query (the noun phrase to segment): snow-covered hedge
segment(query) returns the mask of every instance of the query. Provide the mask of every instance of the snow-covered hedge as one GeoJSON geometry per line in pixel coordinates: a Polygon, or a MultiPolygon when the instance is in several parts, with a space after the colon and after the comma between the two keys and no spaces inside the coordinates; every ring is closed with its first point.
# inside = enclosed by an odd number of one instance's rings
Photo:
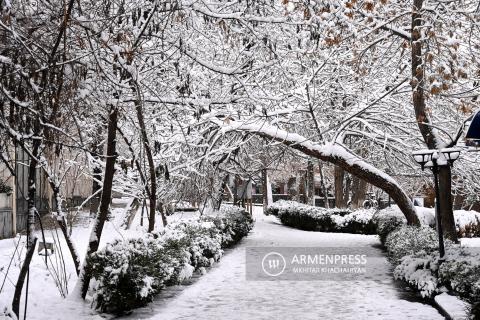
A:
{"type": "Polygon", "coordinates": [[[382,244],[385,244],[387,237],[391,232],[404,225],[406,225],[407,221],[405,217],[398,208],[399,207],[395,207],[387,208],[383,210],[377,212],[373,218],[376,225],[377,234],[379,235],[380,240],[382,244]]]}
{"type": "Polygon", "coordinates": [[[347,209],[328,209],[311,206],[292,201],[279,200],[268,207],[264,214],[269,215],[274,215],[285,225],[303,230],[310,231],[339,232],[370,234],[375,234],[376,230],[376,226],[372,218],[375,212],[373,209],[365,210],[358,210],[353,212],[347,209]]]}
{"type": "Polygon", "coordinates": [[[457,210],[454,213],[455,222],[458,234],[458,236],[463,238],[480,237],[480,213],[475,211],[457,210]]]}
{"type": "MultiPolygon", "coordinates": [[[[406,220],[397,206],[392,206],[391,208],[387,208],[378,212],[375,216],[374,219],[377,225],[377,232],[379,235],[383,245],[389,233],[401,226],[406,224],[406,220]]],[[[463,238],[480,237],[480,213],[475,211],[455,210],[454,212],[454,216],[458,238],[463,238]]],[[[427,225],[435,228],[435,212],[433,208],[416,207],[417,214],[422,225],[427,225]]]]}
{"type": "Polygon", "coordinates": [[[468,299],[473,303],[480,302],[480,253],[472,248],[462,248],[457,245],[451,245],[447,247],[446,254],[446,261],[441,264],[438,272],[440,281],[460,296],[468,299]]]}
{"type": "Polygon", "coordinates": [[[204,217],[181,222],[169,225],[165,230],[159,233],[147,234],[143,238],[124,240],[117,240],[94,254],[89,258],[87,266],[92,272],[93,278],[93,304],[99,311],[120,314],[138,307],[146,305],[164,287],[180,283],[191,276],[194,271],[210,266],[222,256],[224,248],[231,246],[247,235],[253,226],[253,221],[248,213],[240,208],[223,205],[220,211],[204,217]]]}
{"type": "Polygon", "coordinates": [[[400,279],[408,283],[411,287],[420,292],[423,297],[431,297],[441,292],[444,286],[456,294],[474,303],[480,301],[480,253],[472,248],[464,248],[449,241],[445,243],[446,248],[445,261],[439,265],[438,238],[434,229],[426,226],[419,227],[409,226],[402,226],[389,234],[385,242],[386,249],[390,260],[395,267],[394,274],[395,278],[400,279]]]}
{"type": "Polygon", "coordinates": [[[412,254],[422,251],[426,251],[428,253],[438,249],[438,238],[435,230],[428,226],[423,226],[419,227],[413,226],[407,226],[405,225],[391,232],[387,237],[385,244],[389,258],[395,265],[399,263],[403,257],[412,254]]]}

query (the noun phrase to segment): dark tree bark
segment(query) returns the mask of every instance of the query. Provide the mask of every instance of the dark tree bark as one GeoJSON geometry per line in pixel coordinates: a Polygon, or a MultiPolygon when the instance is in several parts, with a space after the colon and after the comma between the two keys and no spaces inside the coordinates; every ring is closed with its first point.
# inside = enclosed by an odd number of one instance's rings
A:
{"type": "Polygon", "coordinates": [[[439,170],[439,192],[441,196],[440,199],[441,219],[441,223],[443,230],[444,235],[446,238],[456,242],[458,241],[453,211],[453,200],[451,186],[451,180],[452,180],[450,167],[441,167],[439,170]]]}
{"type": "MultiPolygon", "coordinates": [[[[153,159],[153,155],[148,137],[144,119],[144,115],[142,103],[138,99],[135,104],[136,106],[137,119],[139,123],[142,139],[147,160],[149,168],[150,187],[149,202],[150,211],[149,220],[148,232],[153,232],[155,225],[156,208],[157,196],[157,181],[155,164],[153,159]]],[[[163,225],[166,227],[167,223],[166,217],[162,209],[161,214],[163,225]]]]}
{"type": "Polygon", "coordinates": [[[321,161],[319,161],[319,167],[320,181],[323,195],[324,199],[324,206],[325,208],[329,208],[328,190],[325,183],[325,179],[323,173],[323,166],[321,161]]]}
{"type": "Polygon", "coordinates": [[[306,173],[302,170],[299,174],[300,178],[297,177],[297,187],[298,201],[305,204],[307,203],[306,178],[306,173]]]}
{"type": "MultiPolygon", "coordinates": [[[[37,170],[39,151],[41,143],[41,139],[34,139],[32,143],[32,150],[30,158],[28,173],[28,202],[27,225],[27,254],[17,281],[12,306],[12,311],[19,317],[19,305],[24,283],[35,248],[37,239],[34,233],[35,231],[35,218],[37,211],[35,202],[36,194],[36,186],[37,170]]],[[[38,137],[40,131],[40,123],[38,119],[35,122],[34,129],[38,137]]]]}
{"type": "MultiPolygon", "coordinates": [[[[116,151],[116,136],[118,117],[118,108],[111,105],[108,125],[107,148],[107,153],[103,187],[99,210],[93,229],[86,255],[85,264],[88,263],[88,258],[90,255],[98,250],[99,245],[104,225],[107,219],[112,196],[112,192],[113,180],[115,172],[115,164],[117,156],[116,151]]],[[[91,277],[90,271],[84,267],[80,275],[81,287],[81,293],[83,299],[87,293],[91,277]]]]}
{"type": "Polygon", "coordinates": [[[366,198],[367,183],[363,180],[356,177],[353,177],[352,190],[352,196],[351,207],[354,209],[356,209],[361,208],[366,198]]]}
{"type": "MultiPolygon", "coordinates": [[[[413,4],[412,19],[412,48],[411,52],[412,60],[412,79],[411,83],[413,96],[413,103],[417,122],[421,133],[426,144],[429,149],[437,149],[443,144],[432,130],[431,123],[427,113],[424,90],[425,82],[425,71],[422,58],[422,41],[421,37],[422,17],[423,0],[414,0],[413,4]]],[[[455,225],[453,211],[453,206],[451,194],[451,168],[441,167],[439,177],[439,191],[441,196],[440,203],[442,226],[445,232],[445,237],[453,241],[458,241],[455,229],[455,225]]]]}
{"type": "Polygon", "coordinates": [[[37,238],[34,238],[31,246],[27,249],[25,260],[20,271],[18,279],[15,287],[15,291],[13,300],[12,305],[12,310],[19,319],[20,303],[22,291],[26,276],[29,271],[29,266],[31,262],[35,249],[37,238]]]}
{"type": "Polygon", "coordinates": [[[345,189],[344,188],[344,175],[345,177],[344,171],[341,167],[337,166],[336,165],[334,169],[335,199],[335,206],[338,208],[344,208],[348,205],[347,204],[344,200],[345,200],[344,193],[345,189]]]}
{"type": "Polygon", "coordinates": [[[314,165],[312,160],[308,160],[307,167],[307,193],[307,204],[315,206],[315,191],[314,170],[314,165]]]}
{"type": "Polygon", "coordinates": [[[299,178],[294,177],[290,177],[287,183],[287,192],[290,196],[293,201],[299,201],[298,190],[297,183],[297,179],[299,178]]]}
{"type": "Polygon", "coordinates": [[[350,176],[349,175],[345,175],[345,185],[343,202],[346,208],[347,206],[348,208],[350,197],[351,187],[351,183],[352,181],[350,176]]]}

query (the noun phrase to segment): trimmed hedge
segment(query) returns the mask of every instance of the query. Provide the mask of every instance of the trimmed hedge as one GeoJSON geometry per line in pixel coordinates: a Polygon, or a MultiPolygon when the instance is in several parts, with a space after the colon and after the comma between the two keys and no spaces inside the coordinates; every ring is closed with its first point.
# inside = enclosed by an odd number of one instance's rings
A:
{"type": "Polygon", "coordinates": [[[250,215],[241,208],[228,206],[222,206],[220,212],[202,217],[196,220],[190,220],[170,225],[162,232],[144,235],[141,239],[118,240],[108,245],[90,256],[87,262],[87,267],[93,276],[93,306],[100,311],[121,314],[149,303],[157,293],[167,286],[178,284],[190,277],[194,271],[210,266],[222,256],[224,248],[231,246],[241,240],[253,228],[253,221],[250,215]]]}
{"type": "Polygon", "coordinates": [[[447,288],[454,293],[473,304],[472,314],[478,311],[478,303],[480,299],[480,253],[474,248],[464,248],[449,241],[445,242],[445,261],[439,264],[438,239],[436,231],[430,227],[401,226],[389,234],[386,239],[385,244],[389,259],[394,266],[394,277],[406,282],[424,297],[432,297],[447,288]]]}
{"type": "Polygon", "coordinates": [[[328,209],[311,206],[292,201],[279,200],[271,205],[266,209],[265,214],[276,216],[284,225],[303,230],[308,231],[337,232],[349,233],[372,234],[376,234],[376,225],[372,218],[375,212],[373,209],[353,211],[346,209],[328,209]]]}

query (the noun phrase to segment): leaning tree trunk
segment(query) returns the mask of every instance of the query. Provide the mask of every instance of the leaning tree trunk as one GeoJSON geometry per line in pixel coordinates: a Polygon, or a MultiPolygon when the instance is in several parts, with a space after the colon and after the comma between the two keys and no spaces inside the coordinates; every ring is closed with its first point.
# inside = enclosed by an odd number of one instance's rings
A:
{"type": "MultiPolygon", "coordinates": [[[[412,14],[412,37],[411,35],[412,45],[411,53],[412,61],[412,79],[411,83],[413,96],[413,103],[418,125],[425,142],[429,149],[438,149],[442,144],[439,138],[432,129],[431,122],[428,116],[426,106],[424,89],[425,83],[425,70],[422,58],[422,36],[421,32],[422,24],[422,14],[423,0],[414,0],[412,14]]],[[[457,241],[457,236],[455,231],[455,225],[453,213],[453,206],[451,194],[451,172],[450,168],[441,167],[439,177],[439,191],[441,196],[440,203],[442,226],[445,232],[445,236],[453,241],[457,241]]]]}
{"type": "Polygon", "coordinates": [[[80,274],[81,290],[81,295],[84,299],[87,293],[91,277],[91,271],[86,268],[90,255],[97,251],[99,246],[100,240],[105,222],[107,219],[112,196],[112,189],[115,170],[116,154],[116,134],[118,118],[118,108],[111,105],[108,125],[107,150],[105,170],[102,194],[100,202],[99,210],[97,215],[88,247],[84,264],[80,274]]]}
{"type": "Polygon", "coordinates": [[[222,132],[235,131],[248,132],[279,142],[314,158],[331,163],[341,168],[347,172],[381,189],[391,196],[405,216],[409,225],[420,225],[420,222],[416,214],[416,210],[408,196],[395,180],[384,172],[367,163],[340,145],[332,144],[318,144],[300,135],[288,132],[276,127],[266,124],[262,121],[261,125],[254,123],[250,123],[231,121],[227,126],[223,120],[213,119],[213,122],[222,127],[222,132]]]}
{"type": "Polygon", "coordinates": [[[75,269],[77,276],[80,274],[80,261],[78,253],[74,244],[68,232],[67,224],[65,216],[61,206],[60,191],[58,187],[51,181],[50,184],[52,188],[56,202],[56,214],[55,219],[57,223],[60,228],[66,242],[74,263],[75,269]]]}

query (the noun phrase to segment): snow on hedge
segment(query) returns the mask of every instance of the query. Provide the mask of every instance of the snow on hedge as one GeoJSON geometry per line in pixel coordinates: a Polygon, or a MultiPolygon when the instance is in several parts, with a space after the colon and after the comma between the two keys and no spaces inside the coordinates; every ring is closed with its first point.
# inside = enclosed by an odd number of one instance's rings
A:
{"type": "Polygon", "coordinates": [[[146,234],[141,237],[127,240],[117,240],[90,256],[86,267],[92,272],[94,280],[90,288],[93,295],[93,304],[99,311],[120,314],[138,307],[143,306],[152,300],[153,296],[167,286],[178,284],[191,277],[194,271],[202,271],[220,259],[223,253],[223,249],[232,245],[247,235],[253,226],[253,221],[250,215],[241,208],[223,205],[219,211],[194,219],[184,220],[169,224],[165,229],[158,233],[146,234]]]}
{"type": "Polygon", "coordinates": [[[374,209],[366,209],[354,211],[347,209],[336,209],[338,208],[328,209],[303,204],[293,201],[279,200],[268,207],[264,214],[269,215],[274,215],[285,225],[308,231],[342,232],[368,234],[376,234],[376,227],[373,218],[375,211],[374,209]]]}
{"type": "Polygon", "coordinates": [[[444,262],[439,263],[438,238],[434,229],[426,226],[419,227],[413,226],[401,226],[390,233],[387,237],[385,244],[389,258],[394,266],[394,275],[396,279],[400,279],[406,282],[424,297],[432,297],[442,292],[447,288],[459,296],[471,302],[480,301],[480,253],[478,248],[466,248],[448,241],[445,244],[446,250],[444,262]]]}

